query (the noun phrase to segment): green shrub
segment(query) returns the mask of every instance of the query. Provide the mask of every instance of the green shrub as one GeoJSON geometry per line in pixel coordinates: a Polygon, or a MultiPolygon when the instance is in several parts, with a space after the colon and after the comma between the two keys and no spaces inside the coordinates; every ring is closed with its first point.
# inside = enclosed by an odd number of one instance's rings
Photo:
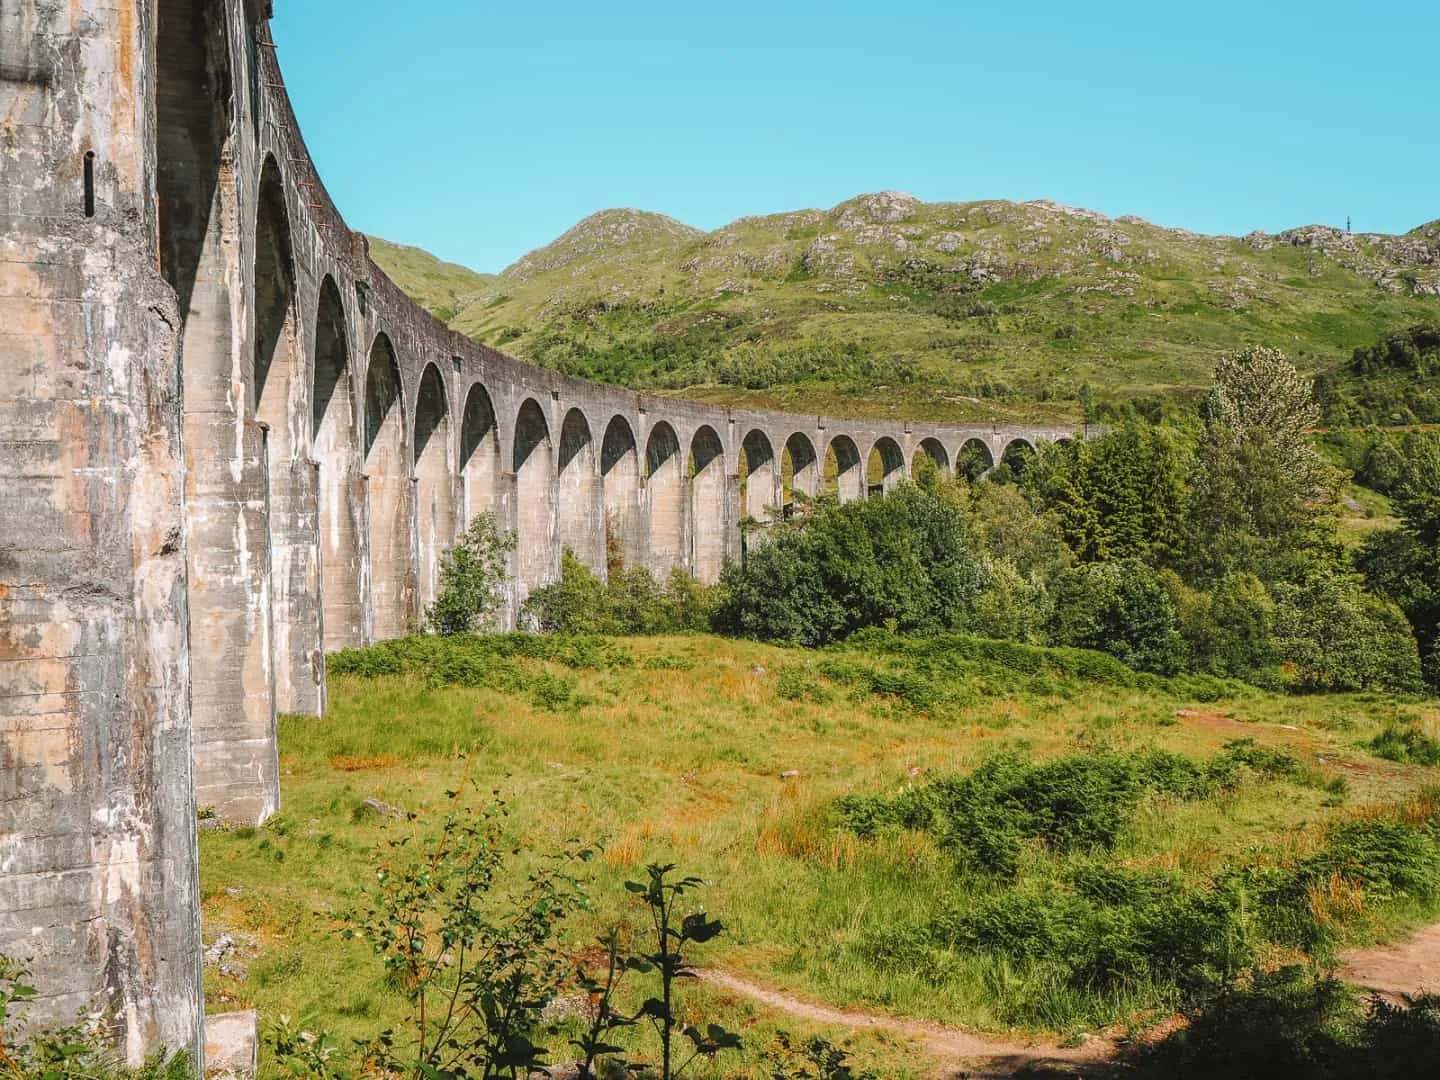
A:
{"type": "Polygon", "coordinates": [[[972,602],[985,586],[986,572],[970,545],[957,487],[941,482],[932,490],[907,483],[881,498],[842,503],[829,499],[819,501],[811,512],[788,523],[770,527],[763,538],[752,540],[743,563],[728,563],[722,575],[723,595],[713,621],[717,630],[731,635],[817,646],[836,641],[864,627],[888,626],[907,633],[963,628],[970,619],[972,602]]]}
{"type": "Polygon", "coordinates": [[[1416,641],[1407,620],[1394,604],[1365,593],[1356,578],[1333,571],[1319,571],[1299,584],[1283,583],[1275,585],[1277,653],[1295,671],[1298,688],[1308,691],[1348,691],[1373,689],[1409,692],[1421,688],[1421,670],[1416,641]]]}
{"type": "Polygon", "coordinates": [[[546,633],[579,634],[665,634],[707,629],[716,591],[699,584],[678,568],[673,571],[665,586],[661,587],[647,568],[612,567],[608,583],[602,580],[568,549],[563,552],[560,580],[532,591],[522,610],[522,622],[546,633]]]}
{"type": "Polygon", "coordinates": [[[1172,675],[1182,669],[1186,648],[1179,631],[1173,602],[1152,567],[1134,558],[1119,562],[1081,565],[1062,572],[1052,584],[1053,610],[1050,631],[1053,643],[1109,652],[1134,669],[1172,675]]]}
{"type": "Polygon", "coordinates": [[[509,556],[515,550],[516,538],[513,532],[503,534],[490,511],[476,516],[466,531],[441,558],[437,596],[425,615],[428,628],[445,635],[490,629],[503,606],[509,556]]]}
{"type": "Polygon", "coordinates": [[[1078,852],[1111,849],[1143,798],[1150,793],[1182,799],[1201,798],[1236,780],[1222,771],[1220,778],[1188,759],[1168,753],[1074,755],[1035,763],[1017,751],[995,756],[964,777],[943,777],[893,796],[846,796],[835,803],[842,826],[865,838],[891,826],[932,833],[943,846],[955,852],[964,866],[1007,877],[1015,875],[1025,842],[1038,841],[1059,852],[1078,852]]]}
{"type": "Polygon", "coordinates": [[[1440,766],[1440,741],[1428,735],[1414,725],[1400,725],[1392,723],[1364,745],[1366,749],[1380,757],[1402,763],[1410,763],[1427,766],[1440,766]]]}
{"type": "Polygon", "coordinates": [[[1363,1006],[1357,992],[1338,981],[1295,966],[1272,971],[1256,970],[1188,1011],[1187,1022],[1161,1040],[1137,1040],[1102,1075],[1169,1080],[1178,1076],[1203,1080],[1235,1080],[1242,1077],[1284,1077],[1288,1080],[1338,1080],[1354,1076],[1375,1080],[1402,1080],[1431,1075],[1440,1056],[1440,998],[1421,995],[1404,1006],[1393,1005],[1376,996],[1363,1006]]]}

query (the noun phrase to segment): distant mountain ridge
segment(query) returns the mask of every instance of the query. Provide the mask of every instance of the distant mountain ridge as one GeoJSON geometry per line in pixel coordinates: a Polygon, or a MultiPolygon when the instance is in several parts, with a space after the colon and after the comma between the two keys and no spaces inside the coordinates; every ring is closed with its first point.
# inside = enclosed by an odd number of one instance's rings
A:
{"type": "Polygon", "coordinates": [[[1192,390],[1206,384],[1218,351],[1250,343],[1277,344],[1308,368],[1334,366],[1355,348],[1403,326],[1440,319],[1440,219],[1401,235],[1355,234],[1319,224],[1243,237],[1209,236],[1046,202],[929,203],[890,190],[859,196],[831,208],[743,218],[709,233],[647,210],[612,209],[592,215],[496,275],[480,275],[377,240],[372,249],[377,262],[410,294],[461,331],[522,357],[588,377],[726,402],[950,418],[1074,417],[1087,398],[1192,390]]]}

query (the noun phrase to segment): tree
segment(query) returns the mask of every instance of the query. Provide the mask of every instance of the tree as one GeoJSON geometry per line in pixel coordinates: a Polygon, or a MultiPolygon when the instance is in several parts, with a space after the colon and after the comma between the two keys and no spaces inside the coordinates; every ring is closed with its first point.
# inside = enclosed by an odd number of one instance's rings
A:
{"type": "Polygon", "coordinates": [[[1186,561],[1192,577],[1214,579],[1234,571],[1250,571],[1267,581],[1302,578],[1309,563],[1333,560],[1339,547],[1334,540],[1333,508],[1337,476],[1316,450],[1310,430],[1320,419],[1310,388],[1280,351],[1267,348],[1253,348],[1225,356],[1216,369],[1216,384],[1202,410],[1203,429],[1196,455],[1186,561]]]}
{"type": "Polygon", "coordinates": [[[1277,654],[1295,673],[1299,689],[1311,691],[1350,691],[1372,689],[1412,692],[1421,686],[1421,668],[1416,642],[1402,613],[1393,603],[1366,593],[1357,577],[1332,569],[1321,569],[1299,583],[1280,582],[1273,588],[1276,602],[1275,631],[1277,654]]]}
{"type": "Polygon", "coordinates": [[[1105,651],[1136,669],[1171,674],[1181,670],[1185,657],[1185,643],[1179,632],[1174,604],[1153,569],[1142,561],[1133,559],[1113,563],[1083,564],[1060,573],[1052,585],[1051,635],[1053,643],[1105,651]]]}
{"type": "Polygon", "coordinates": [[[738,635],[820,646],[864,627],[888,625],[904,633],[963,628],[969,621],[972,602],[985,585],[987,571],[970,544],[963,507],[964,494],[957,482],[940,480],[932,492],[909,482],[883,497],[841,504],[832,499],[819,500],[808,516],[768,530],[763,541],[753,545],[743,564],[729,563],[722,574],[722,599],[714,620],[717,630],[738,635]]]}
{"type": "Polygon", "coordinates": [[[1132,416],[1098,439],[1073,441],[1044,447],[1023,482],[1058,519],[1063,539],[1082,560],[1099,562],[1134,557],[1164,562],[1181,548],[1193,450],[1193,436],[1176,428],[1155,426],[1132,416]]]}
{"type": "Polygon", "coordinates": [[[426,613],[426,621],[432,631],[443,634],[484,631],[493,628],[495,617],[503,608],[508,559],[517,546],[514,532],[501,532],[492,514],[487,511],[478,515],[455,545],[443,554],[440,566],[438,595],[426,613]]]}
{"type": "Polygon", "coordinates": [[[1371,535],[1359,556],[1359,565],[1371,589],[1397,604],[1407,617],[1418,641],[1428,683],[1440,687],[1440,436],[1411,434],[1400,444],[1398,478],[1393,489],[1393,505],[1401,520],[1401,528],[1371,535]]]}

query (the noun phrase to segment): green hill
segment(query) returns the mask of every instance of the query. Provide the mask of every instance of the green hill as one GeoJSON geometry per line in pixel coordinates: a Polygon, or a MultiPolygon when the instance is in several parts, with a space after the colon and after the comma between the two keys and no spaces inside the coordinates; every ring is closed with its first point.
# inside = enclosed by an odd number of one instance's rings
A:
{"type": "Polygon", "coordinates": [[[1191,391],[1207,384],[1218,351],[1251,343],[1276,344],[1309,370],[1334,368],[1362,346],[1404,326],[1440,320],[1440,221],[1402,235],[1355,234],[1319,225],[1240,238],[1208,236],[1041,202],[924,203],[898,192],[861,195],[836,207],[743,219],[708,234],[658,214],[614,209],[594,215],[495,276],[472,275],[411,250],[374,242],[374,258],[410,293],[463,332],[518,356],[586,377],[728,403],[959,419],[1077,416],[1083,400],[1191,391]]]}
{"type": "Polygon", "coordinates": [[[463,266],[442,261],[420,248],[394,244],[379,238],[367,237],[371,256],[404,291],[437,317],[447,321],[453,319],[473,298],[498,280],[496,275],[480,273],[463,266]]]}

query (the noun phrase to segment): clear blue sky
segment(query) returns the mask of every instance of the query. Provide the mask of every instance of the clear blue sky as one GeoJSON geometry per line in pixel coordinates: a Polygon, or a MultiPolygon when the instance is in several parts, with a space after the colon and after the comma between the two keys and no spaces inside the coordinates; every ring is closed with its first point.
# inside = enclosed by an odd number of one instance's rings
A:
{"type": "Polygon", "coordinates": [[[1320,222],[1395,233],[1440,216],[1440,2],[1353,3],[1336,0],[1132,0],[890,3],[671,0],[665,3],[451,0],[276,0],[273,31],[295,107],[322,176],[352,226],[484,270],[497,270],[596,210],[620,205],[660,211],[704,229],[742,216],[833,204],[860,192],[899,188],[927,200],[1044,198],[1205,232],[1243,233],[1320,222]]]}

